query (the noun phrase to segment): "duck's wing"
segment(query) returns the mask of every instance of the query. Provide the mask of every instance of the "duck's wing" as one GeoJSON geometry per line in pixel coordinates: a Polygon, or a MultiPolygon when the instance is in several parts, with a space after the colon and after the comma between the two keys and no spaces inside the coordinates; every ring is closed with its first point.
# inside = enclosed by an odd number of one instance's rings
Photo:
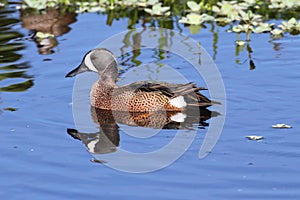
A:
{"type": "Polygon", "coordinates": [[[214,104],[221,104],[218,102],[210,100],[199,92],[201,90],[206,90],[206,88],[202,87],[198,87],[193,83],[180,84],[176,84],[164,82],[159,82],[139,81],[141,82],[137,82],[127,85],[127,86],[135,90],[135,92],[159,92],[171,99],[175,98],[179,96],[184,96],[185,101],[186,101],[189,106],[196,106],[205,107],[210,106],[214,104]]]}
{"type": "Polygon", "coordinates": [[[171,98],[175,98],[179,96],[184,96],[185,101],[187,102],[188,106],[193,106],[206,107],[210,106],[214,104],[220,104],[219,102],[213,101],[207,98],[207,97],[200,93],[201,90],[207,90],[206,88],[202,87],[198,87],[193,83],[187,83],[189,84],[180,85],[176,85],[173,90],[174,92],[174,96],[171,98]]]}

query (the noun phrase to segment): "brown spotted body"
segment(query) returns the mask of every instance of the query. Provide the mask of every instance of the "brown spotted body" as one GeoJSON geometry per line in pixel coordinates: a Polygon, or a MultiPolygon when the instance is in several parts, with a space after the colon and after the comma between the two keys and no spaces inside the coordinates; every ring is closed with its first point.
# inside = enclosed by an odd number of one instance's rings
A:
{"type": "Polygon", "coordinates": [[[168,111],[180,111],[184,108],[179,108],[174,106],[170,104],[170,98],[166,96],[161,92],[157,91],[149,92],[143,91],[139,88],[131,87],[124,87],[108,86],[107,84],[100,81],[98,81],[92,86],[90,97],[92,107],[93,106],[100,109],[113,110],[135,112],[143,112],[163,110],[168,111]]]}
{"type": "Polygon", "coordinates": [[[138,82],[120,87],[114,84],[108,84],[99,80],[92,86],[90,95],[91,105],[97,108],[101,109],[122,111],[135,112],[162,111],[160,110],[169,111],[180,111],[184,110],[186,106],[195,106],[206,107],[216,103],[211,101],[197,91],[204,88],[197,88],[194,84],[190,83],[186,84],[174,84],[162,82],[154,82],[144,81],[138,82]],[[180,106],[172,105],[172,99],[175,99],[182,96],[182,100],[187,104],[184,106],[180,106]]]}

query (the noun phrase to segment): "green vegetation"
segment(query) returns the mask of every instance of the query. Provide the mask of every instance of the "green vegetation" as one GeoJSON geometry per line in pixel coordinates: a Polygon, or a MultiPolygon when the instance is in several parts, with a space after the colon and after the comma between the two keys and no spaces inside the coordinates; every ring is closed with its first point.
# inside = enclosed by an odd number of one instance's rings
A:
{"type": "MultiPolygon", "coordinates": [[[[106,24],[109,26],[113,24],[113,21],[122,18],[127,18],[128,23],[127,28],[134,29],[138,23],[144,26],[158,27],[172,29],[182,30],[182,24],[189,29],[192,34],[197,34],[200,30],[208,25],[211,27],[211,31],[213,35],[213,45],[214,53],[213,58],[215,58],[218,40],[218,27],[226,27],[228,32],[237,33],[237,39],[235,44],[236,52],[236,57],[245,50],[248,54],[249,64],[249,69],[254,70],[256,67],[252,58],[253,51],[250,44],[251,34],[257,34],[266,33],[270,34],[271,40],[277,39],[283,37],[288,34],[295,35],[300,35],[300,0],[203,0],[181,0],[177,1],[173,0],[101,0],[24,0],[19,7],[23,13],[29,14],[30,13],[45,14],[51,9],[56,8],[63,13],[75,13],[96,12],[107,16],[106,24]],[[241,33],[246,35],[245,41],[240,39],[241,33]]],[[[45,35],[41,33],[34,38],[37,43],[46,43],[52,44],[45,50],[44,54],[52,53],[51,48],[57,45],[55,42],[55,36],[45,35]]],[[[240,63],[238,58],[235,63],[240,63]]],[[[8,3],[3,2],[2,6],[8,3]]]]}
{"type": "Polygon", "coordinates": [[[300,0],[250,0],[228,1],[204,0],[198,1],[182,1],[166,0],[162,1],[156,0],[111,0],[109,1],[103,0],[24,0],[21,9],[32,9],[40,11],[50,7],[56,7],[72,9],[77,13],[90,12],[96,12],[108,14],[107,24],[109,25],[114,21],[112,20],[126,17],[130,19],[127,27],[132,28],[138,20],[142,19],[147,21],[156,20],[159,22],[159,26],[166,28],[172,28],[172,25],[163,22],[172,21],[182,23],[190,27],[191,33],[197,33],[204,24],[213,22],[220,26],[229,26],[229,32],[241,33],[245,32],[249,41],[251,33],[270,33],[275,38],[283,37],[284,33],[296,34],[300,34],[300,24],[299,20],[300,0]],[[277,20],[286,19],[281,24],[269,23],[273,19],[277,20]]]}

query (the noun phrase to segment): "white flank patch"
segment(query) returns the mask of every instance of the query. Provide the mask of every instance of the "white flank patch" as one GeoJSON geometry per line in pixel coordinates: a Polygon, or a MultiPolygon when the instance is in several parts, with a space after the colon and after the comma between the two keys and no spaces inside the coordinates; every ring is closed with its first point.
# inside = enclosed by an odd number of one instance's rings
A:
{"type": "Polygon", "coordinates": [[[98,137],[97,139],[91,141],[87,144],[88,150],[90,153],[95,153],[95,149],[96,145],[99,141],[98,137]]]}
{"type": "Polygon", "coordinates": [[[187,116],[187,115],[182,113],[178,113],[176,114],[170,117],[172,118],[169,118],[173,121],[177,122],[181,122],[180,123],[185,121],[185,119],[187,116]]]}
{"type": "Polygon", "coordinates": [[[86,55],[84,62],[85,64],[88,68],[89,69],[95,72],[99,72],[98,71],[93,64],[90,57],[93,52],[92,50],[91,52],[86,55]]]}
{"type": "Polygon", "coordinates": [[[177,107],[178,108],[182,108],[188,105],[187,104],[185,101],[183,96],[179,96],[175,98],[170,100],[170,104],[173,106],[177,107]]]}

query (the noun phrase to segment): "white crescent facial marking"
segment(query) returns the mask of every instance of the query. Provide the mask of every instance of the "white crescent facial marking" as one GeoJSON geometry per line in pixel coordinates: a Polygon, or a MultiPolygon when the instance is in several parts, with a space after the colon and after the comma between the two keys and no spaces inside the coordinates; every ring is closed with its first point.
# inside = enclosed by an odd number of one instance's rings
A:
{"type": "Polygon", "coordinates": [[[182,113],[178,113],[170,117],[171,120],[177,122],[181,123],[185,121],[185,119],[187,116],[187,115],[182,113]]]}
{"type": "Polygon", "coordinates": [[[92,50],[91,52],[86,55],[84,60],[84,64],[89,68],[87,69],[94,71],[94,72],[98,72],[98,71],[95,67],[91,60],[91,57],[90,57],[93,52],[92,50]]]}
{"type": "Polygon", "coordinates": [[[178,108],[182,108],[188,105],[187,104],[185,101],[183,96],[179,96],[175,98],[170,100],[170,104],[173,106],[177,107],[178,108]]]}

